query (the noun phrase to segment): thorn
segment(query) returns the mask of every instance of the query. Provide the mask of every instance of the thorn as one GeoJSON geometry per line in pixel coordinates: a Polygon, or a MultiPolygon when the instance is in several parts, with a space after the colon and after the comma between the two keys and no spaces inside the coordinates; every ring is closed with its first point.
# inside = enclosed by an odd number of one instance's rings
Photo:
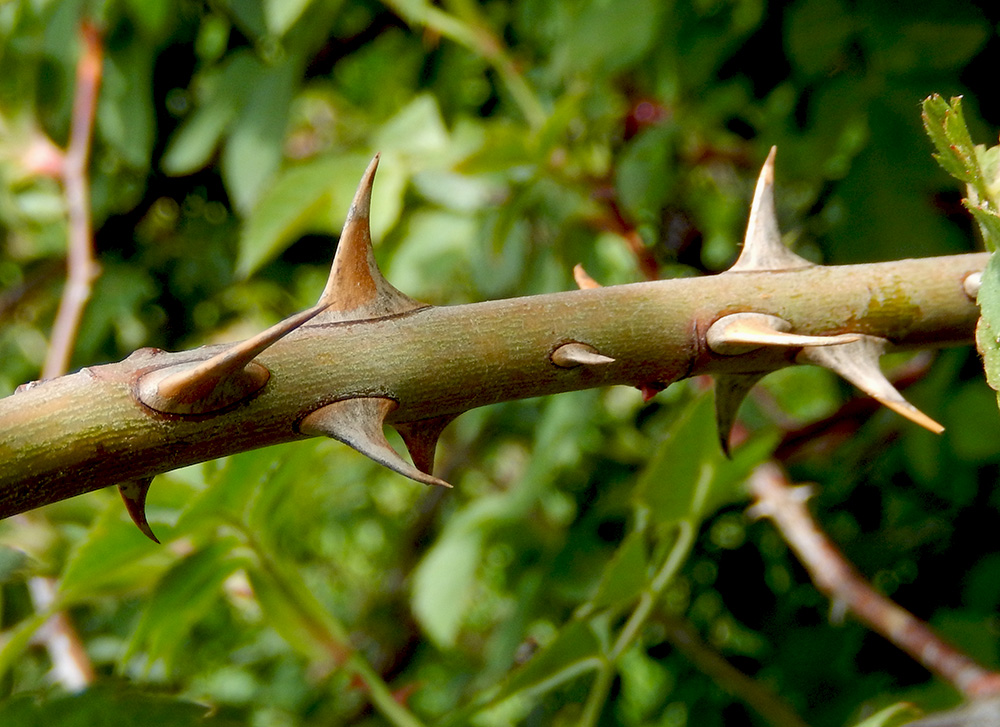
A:
{"type": "Polygon", "coordinates": [[[833,371],[887,407],[930,431],[938,434],[944,431],[944,427],[908,402],[888,380],[879,368],[879,360],[888,342],[874,336],[862,336],[859,341],[832,346],[804,348],[796,357],[797,362],[818,365],[833,371]]]}
{"type": "Polygon", "coordinates": [[[421,470],[406,461],[389,445],[383,430],[385,419],[398,405],[393,399],[379,397],[359,397],[338,401],[319,408],[306,416],[299,425],[299,432],[309,436],[328,436],[344,443],[377,462],[400,474],[425,484],[452,487],[448,483],[421,470]]]}
{"type": "Polygon", "coordinates": [[[583,365],[588,366],[601,365],[613,363],[615,359],[601,354],[594,348],[587,344],[576,342],[569,342],[558,347],[553,351],[550,357],[554,364],[563,368],[572,368],[583,365]]]}
{"type": "Polygon", "coordinates": [[[438,440],[445,427],[456,418],[458,414],[451,414],[427,419],[409,422],[396,423],[392,425],[401,436],[415,466],[421,471],[429,475],[433,474],[435,453],[438,440]]]}
{"type": "Polygon", "coordinates": [[[147,494],[153,478],[148,477],[126,481],[118,484],[118,489],[130,518],[140,531],[154,542],[160,545],[160,542],[154,534],[149,525],[145,513],[145,505],[147,494]]]}
{"type": "Polygon", "coordinates": [[[593,279],[585,270],[581,264],[576,264],[573,269],[573,273],[574,279],[579,289],[593,289],[603,287],[593,279]]]}
{"type": "Polygon", "coordinates": [[[837,345],[856,341],[861,338],[860,334],[843,334],[828,336],[799,335],[788,332],[791,326],[788,322],[778,317],[760,313],[744,312],[724,316],[711,325],[706,334],[706,342],[713,352],[723,355],[738,355],[766,346],[796,347],[837,345]]]}
{"type": "Polygon", "coordinates": [[[758,372],[743,374],[718,374],[714,375],[716,421],[718,434],[721,447],[726,456],[730,457],[730,435],[741,404],[749,392],[768,372],[758,372]]]}
{"type": "Polygon", "coordinates": [[[774,193],[774,163],[777,147],[772,147],[763,166],[756,186],[743,247],[738,260],[727,272],[742,271],[767,271],[796,269],[813,266],[810,262],[791,251],[782,243],[775,212],[774,193]]]}
{"type": "Polygon", "coordinates": [[[201,414],[220,410],[243,400],[260,390],[266,383],[270,375],[268,369],[252,361],[267,348],[323,311],[323,305],[318,305],[283,320],[255,336],[227,348],[220,353],[204,361],[159,369],[143,376],[139,383],[139,399],[153,410],[175,414],[201,414]]]}
{"type": "Polygon", "coordinates": [[[410,298],[396,289],[383,277],[375,261],[369,223],[372,189],[379,158],[377,153],[362,177],[346,219],[328,279],[318,303],[327,309],[323,321],[364,320],[398,314],[428,306],[410,298]]]}

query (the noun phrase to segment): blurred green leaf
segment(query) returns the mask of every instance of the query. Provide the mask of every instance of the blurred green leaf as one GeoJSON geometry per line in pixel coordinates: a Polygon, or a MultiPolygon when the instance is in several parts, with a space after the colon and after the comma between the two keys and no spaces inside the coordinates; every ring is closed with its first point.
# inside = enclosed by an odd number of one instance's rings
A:
{"type": "Polygon", "coordinates": [[[597,610],[615,604],[627,604],[637,597],[646,585],[648,580],[648,554],[645,540],[647,536],[644,531],[637,530],[630,533],[623,542],[605,568],[597,591],[588,604],[597,610]]]}
{"type": "Polygon", "coordinates": [[[908,703],[900,702],[885,708],[858,723],[853,727],[897,727],[907,723],[923,714],[913,705],[908,703]]]}
{"type": "Polygon", "coordinates": [[[461,626],[464,613],[472,595],[472,589],[482,553],[483,533],[471,528],[452,528],[435,546],[421,562],[414,574],[412,604],[414,614],[429,637],[443,648],[453,646],[461,626]]]}
{"type": "Polygon", "coordinates": [[[263,5],[264,16],[267,27],[270,32],[279,36],[284,35],[288,30],[302,15],[314,0],[264,0],[263,5]]]}
{"type": "Polygon", "coordinates": [[[174,663],[186,643],[189,632],[219,598],[222,584],[233,572],[246,565],[245,559],[233,551],[239,543],[235,538],[216,541],[186,557],[171,568],[160,580],[145,606],[142,615],[132,634],[128,648],[122,658],[122,664],[141,651],[145,651],[147,670],[155,663],[161,660],[166,673],[172,673],[174,663]]]}
{"type": "Polygon", "coordinates": [[[977,347],[982,357],[988,383],[1000,395],[1000,263],[996,254],[992,254],[983,273],[982,284],[977,298],[982,316],[977,324],[976,335],[977,347]]]}
{"type": "Polygon", "coordinates": [[[4,724],[22,727],[115,727],[141,724],[150,727],[189,727],[194,724],[204,724],[210,727],[225,727],[239,724],[212,712],[207,706],[175,698],[169,695],[143,691],[124,685],[104,683],[91,687],[79,694],[51,696],[46,694],[20,694],[0,704],[0,719],[4,724]]]}

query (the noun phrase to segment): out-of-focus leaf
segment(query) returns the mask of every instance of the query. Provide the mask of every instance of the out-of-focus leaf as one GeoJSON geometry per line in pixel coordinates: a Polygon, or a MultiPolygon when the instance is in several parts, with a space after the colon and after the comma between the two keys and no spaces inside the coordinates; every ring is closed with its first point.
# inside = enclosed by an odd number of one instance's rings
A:
{"type": "Polygon", "coordinates": [[[233,552],[239,543],[234,538],[219,540],[183,559],[166,573],[145,605],[143,614],[133,633],[128,649],[122,659],[123,663],[145,647],[148,668],[161,658],[167,674],[172,672],[173,662],[185,644],[187,634],[219,596],[222,584],[228,576],[246,563],[233,552]]]}
{"type": "Polygon", "coordinates": [[[664,6],[655,0],[641,0],[624,4],[592,0],[566,9],[571,16],[560,42],[555,49],[554,64],[561,74],[572,68],[579,73],[595,72],[610,73],[633,63],[648,51],[655,39],[664,6]]]}
{"type": "Polygon", "coordinates": [[[922,712],[911,703],[900,702],[885,708],[858,723],[853,727],[897,727],[905,724],[920,716],[922,712]]]}
{"type": "Polygon", "coordinates": [[[139,41],[118,52],[109,54],[102,81],[97,120],[97,125],[105,142],[113,147],[126,163],[137,169],[144,170],[149,167],[154,138],[155,116],[150,92],[153,60],[149,47],[139,41]]]}
{"type": "Polygon", "coordinates": [[[454,646],[470,597],[482,551],[482,534],[475,528],[453,528],[444,534],[421,562],[414,573],[412,603],[414,615],[430,638],[442,648],[454,646]]]}
{"type": "Polygon", "coordinates": [[[373,138],[373,145],[378,149],[384,151],[395,151],[422,165],[441,160],[442,155],[449,149],[449,137],[436,99],[428,94],[420,94],[381,126],[373,138]]]}
{"type": "Polygon", "coordinates": [[[299,63],[296,58],[290,58],[277,65],[266,69],[255,79],[249,99],[232,126],[221,157],[221,168],[228,192],[235,208],[244,214],[249,213],[279,168],[283,154],[283,144],[289,108],[298,86],[299,63]]]}
{"type": "Polygon", "coordinates": [[[647,582],[648,574],[648,556],[646,544],[646,532],[637,529],[628,535],[605,568],[596,593],[588,604],[597,610],[615,604],[627,604],[638,596],[647,582]]]}
{"type": "Polygon", "coordinates": [[[308,6],[312,4],[313,0],[264,0],[263,5],[264,18],[268,29],[273,34],[281,36],[300,18],[308,6]]]}
{"type": "Polygon", "coordinates": [[[69,603],[101,593],[128,591],[147,586],[174,560],[171,554],[142,535],[124,513],[124,506],[119,502],[111,501],[92,526],[86,536],[71,553],[60,580],[60,599],[69,603]]]}
{"type": "Polygon", "coordinates": [[[557,685],[549,681],[556,675],[563,675],[562,681],[588,672],[599,666],[602,650],[602,639],[600,634],[595,631],[595,623],[589,620],[573,620],[564,626],[554,640],[541,651],[533,656],[527,664],[513,674],[503,685],[500,692],[495,698],[498,701],[521,692],[536,690],[544,691],[557,685]]]}
{"type": "Polygon", "coordinates": [[[177,699],[169,695],[145,692],[118,684],[97,684],[78,694],[53,696],[45,694],[19,694],[0,704],[0,723],[22,727],[117,727],[121,725],[143,725],[149,727],[189,727],[195,724],[203,724],[209,727],[229,727],[237,724],[214,713],[206,706],[177,699]]]}
{"type": "Polygon", "coordinates": [[[0,584],[5,583],[11,580],[26,568],[30,559],[28,555],[24,552],[6,545],[0,545],[0,584]]]}
{"type": "Polygon", "coordinates": [[[320,159],[287,170],[269,187],[249,217],[240,240],[237,270],[240,275],[249,275],[281,252],[299,236],[307,231],[335,233],[338,229],[329,229],[323,222],[331,218],[345,218],[358,181],[369,160],[356,155],[320,159]]]}
{"type": "Polygon", "coordinates": [[[982,357],[988,383],[995,390],[1000,392],[1000,262],[997,258],[997,254],[992,254],[983,273],[982,283],[977,299],[982,315],[977,325],[976,334],[977,347],[982,357]]]}
{"type": "Polygon", "coordinates": [[[176,175],[190,174],[208,163],[226,130],[245,103],[263,66],[250,52],[235,53],[220,70],[209,73],[200,81],[204,97],[199,105],[184,122],[170,140],[161,162],[162,167],[167,174],[176,175]]]}

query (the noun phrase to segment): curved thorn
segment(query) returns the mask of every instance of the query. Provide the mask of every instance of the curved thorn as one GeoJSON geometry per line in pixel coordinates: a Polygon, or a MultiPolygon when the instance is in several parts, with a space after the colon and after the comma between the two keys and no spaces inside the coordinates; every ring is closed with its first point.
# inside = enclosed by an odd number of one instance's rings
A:
{"type": "Polygon", "coordinates": [[[715,374],[714,379],[716,419],[718,436],[723,451],[728,458],[730,453],[729,440],[741,404],[749,392],[768,372],[742,374],[715,374]]]}
{"type": "Polygon", "coordinates": [[[581,264],[576,264],[573,269],[573,273],[574,279],[579,289],[593,289],[602,287],[599,283],[594,280],[585,270],[581,264]]]}
{"type": "Polygon", "coordinates": [[[560,346],[554,350],[550,356],[552,362],[556,365],[563,368],[572,368],[583,365],[590,366],[613,363],[615,359],[601,354],[594,348],[587,344],[576,342],[570,342],[560,346]]]}
{"type": "Polygon", "coordinates": [[[861,334],[842,334],[827,336],[800,335],[788,332],[791,326],[788,322],[778,317],[760,313],[744,312],[724,316],[711,325],[706,334],[706,343],[713,352],[722,355],[739,355],[764,346],[801,347],[814,346],[829,346],[852,342],[861,339],[861,334]]]}
{"type": "Polygon", "coordinates": [[[142,479],[129,480],[118,484],[118,489],[130,518],[140,531],[154,542],[161,544],[149,526],[145,513],[145,504],[148,491],[153,478],[147,477],[142,479]]]}
{"type": "Polygon", "coordinates": [[[264,386],[270,375],[266,368],[251,361],[267,348],[323,311],[323,306],[318,305],[287,318],[245,341],[234,344],[218,354],[204,361],[151,372],[141,379],[139,385],[139,398],[148,406],[158,411],[179,414],[208,413],[231,405],[248,397],[264,386]]]}
{"type": "Polygon", "coordinates": [[[871,336],[862,336],[859,341],[834,346],[819,348],[804,348],[797,356],[797,362],[818,365],[833,371],[887,407],[930,431],[940,434],[945,428],[908,402],[883,374],[879,366],[879,360],[887,344],[886,340],[871,336]]]}
{"type": "Polygon", "coordinates": [[[380,397],[361,397],[338,401],[322,407],[310,413],[300,422],[299,432],[311,436],[328,436],[344,443],[377,462],[400,474],[425,484],[452,487],[447,482],[422,471],[402,458],[390,445],[384,434],[383,427],[386,417],[399,405],[393,399],[380,397]]]}
{"type": "Polygon", "coordinates": [[[327,309],[323,320],[363,320],[406,312],[427,306],[410,298],[396,289],[383,277],[375,261],[369,223],[373,183],[379,160],[376,153],[361,179],[346,219],[326,285],[317,304],[327,309]]]}
{"type": "Polygon", "coordinates": [[[811,267],[811,263],[790,250],[782,243],[775,212],[774,193],[774,163],[777,147],[772,147],[763,166],[756,186],[743,247],[737,261],[727,272],[761,270],[785,270],[811,267]]]}
{"type": "Polygon", "coordinates": [[[456,418],[458,414],[449,414],[427,419],[409,422],[396,423],[392,425],[401,436],[415,466],[421,471],[429,475],[433,474],[434,462],[437,443],[440,436],[445,427],[456,418]]]}

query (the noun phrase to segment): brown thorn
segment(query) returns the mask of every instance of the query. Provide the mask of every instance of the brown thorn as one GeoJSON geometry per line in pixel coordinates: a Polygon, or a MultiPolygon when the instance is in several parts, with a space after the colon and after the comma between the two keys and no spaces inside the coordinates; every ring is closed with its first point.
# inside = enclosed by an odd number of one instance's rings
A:
{"type": "Polygon", "coordinates": [[[805,348],[797,355],[797,362],[818,365],[833,371],[887,407],[932,432],[938,434],[944,431],[944,427],[908,402],[883,374],[879,366],[879,359],[886,347],[887,340],[871,336],[863,336],[857,341],[834,346],[805,348]]]}
{"type": "Polygon", "coordinates": [[[774,192],[774,172],[776,147],[772,147],[763,166],[756,186],[743,247],[737,261],[727,272],[748,271],[785,270],[809,267],[813,264],[802,258],[787,248],[782,242],[775,211],[774,192]]]}
{"type": "Polygon", "coordinates": [[[716,420],[718,436],[723,451],[728,458],[730,452],[729,439],[741,404],[749,392],[768,372],[757,372],[745,374],[716,374],[714,377],[716,420]]]}
{"type": "Polygon", "coordinates": [[[375,261],[370,229],[371,195],[379,157],[376,153],[361,179],[346,219],[326,285],[318,303],[327,309],[323,321],[363,320],[398,314],[427,306],[410,298],[396,289],[384,278],[375,261]]]}
{"type": "Polygon", "coordinates": [[[789,332],[791,325],[786,321],[776,316],[750,312],[742,312],[725,316],[715,321],[706,333],[706,342],[712,351],[721,355],[740,355],[764,346],[796,347],[836,345],[856,341],[861,338],[860,334],[843,334],[827,336],[800,335],[789,332]]]}
{"type": "Polygon", "coordinates": [[[449,414],[422,420],[396,423],[392,425],[401,436],[415,466],[421,471],[429,475],[433,474],[435,454],[438,440],[445,427],[456,418],[458,414],[449,414]]]}
{"type": "Polygon", "coordinates": [[[252,360],[270,346],[323,311],[324,305],[320,304],[283,320],[251,338],[231,346],[215,356],[199,363],[154,371],[144,376],[139,383],[139,397],[144,404],[158,411],[179,414],[206,413],[222,409],[246,398],[262,388],[269,378],[269,370],[252,360]]]}
{"type": "Polygon", "coordinates": [[[576,264],[573,269],[573,277],[579,289],[594,289],[602,287],[599,283],[594,280],[585,270],[581,264],[576,264]]]}
{"type": "Polygon", "coordinates": [[[344,443],[378,463],[398,473],[424,484],[451,487],[447,482],[424,472],[404,460],[389,444],[383,430],[385,419],[399,405],[393,399],[379,397],[359,397],[337,401],[322,407],[310,413],[300,422],[299,431],[307,436],[328,436],[344,443]]]}
{"type": "Polygon", "coordinates": [[[572,368],[583,365],[590,366],[612,364],[616,359],[601,354],[593,347],[584,343],[571,342],[558,346],[550,356],[552,362],[556,365],[563,368],[572,368]]]}
{"type": "Polygon", "coordinates": [[[118,489],[130,518],[140,531],[154,542],[161,544],[151,529],[146,518],[145,509],[146,499],[153,477],[146,477],[138,479],[130,480],[118,484],[118,489]]]}

